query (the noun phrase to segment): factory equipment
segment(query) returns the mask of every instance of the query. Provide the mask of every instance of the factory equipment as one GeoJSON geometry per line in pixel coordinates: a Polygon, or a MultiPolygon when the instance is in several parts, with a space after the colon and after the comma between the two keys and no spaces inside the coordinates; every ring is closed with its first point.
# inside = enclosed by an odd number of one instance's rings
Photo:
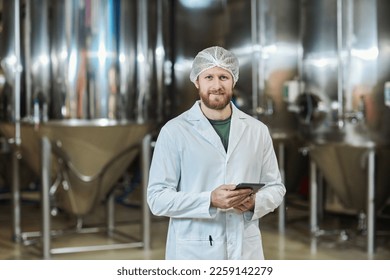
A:
{"type": "MultiPolygon", "coordinates": [[[[114,184],[139,152],[139,145],[144,136],[160,124],[190,107],[198,96],[189,76],[192,60],[199,50],[218,44],[237,54],[240,64],[240,77],[234,91],[234,101],[238,107],[263,121],[270,129],[288,193],[298,191],[305,176],[311,175],[311,231],[314,236],[320,233],[316,216],[319,207],[366,217],[368,224],[368,252],[373,251],[375,214],[387,203],[390,195],[388,167],[390,162],[390,93],[389,56],[387,48],[389,22],[386,13],[389,3],[384,0],[217,0],[210,1],[170,0],[155,1],[95,0],[72,1],[60,0],[21,1],[25,12],[19,20],[18,1],[3,1],[3,15],[0,84],[0,130],[13,147],[14,170],[18,170],[19,162],[26,162],[38,177],[42,177],[40,157],[44,158],[42,145],[51,151],[50,193],[56,202],[52,205],[80,217],[88,213],[111,192],[114,184]],[[326,190],[325,202],[316,194],[318,173],[324,179],[326,190]],[[301,154],[302,150],[309,153],[310,167],[308,157],[301,154]]],[[[281,211],[279,225],[282,230],[284,217],[281,211]]],[[[13,186],[20,185],[16,175],[13,186]]],[[[17,205],[18,196],[16,192],[13,203],[17,205]]],[[[15,225],[20,220],[16,211],[15,225]]]]}
{"type": "Polygon", "coordinates": [[[297,190],[303,177],[310,174],[309,163],[300,151],[309,152],[310,159],[324,178],[327,188],[327,201],[317,201],[316,207],[323,205],[330,210],[334,210],[335,203],[330,204],[334,199],[338,201],[336,210],[342,213],[354,213],[358,217],[369,217],[370,230],[368,246],[372,249],[373,229],[373,215],[385,204],[389,197],[388,176],[385,166],[389,165],[388,145],[389,141],[388,108],[384,85],[389,80],[387,66],[387,20],[383,14],[386,9],[386,1],[361,0],[357,1],[342,0],[322,1],[273,1],[263,0],[241,1],[182,1],[175,1],[175,39],[174,90],[184,94],[175,99],[175,108],[182,112],[197,97],[191,84],[188,80],[192,58],[199,50],[212,45],[221,45],[231,50],[238,56],[240,63],[240,79],[235,88],[235,102],[243,110],[255,116],[268,125],[279,155],[288,193],[297,190]],[[375,210],[371,211],[373,205],[368,202],[375,196],[375,210]],[[375,194],[369,190],[375,187],[375,194]],[[202,34],[202,39],[195,35],[202,34]]]}
{"type": "MultiPolygon", "coordinates": [[[[155,129],[164,116],[163,102],[167,102],[164,97],[169,79],[164,76],[169,74],[169,61],[165,52],[168,21],[162,14],[169,6],[167,1],[146,1],[96,0],[76,1],[54,0],[35,0],[31,1],[5,1],[2,6],[5,23],[2,38],[5,43],[1,55],[1,65],[6,75],[6,84],[11,90],[1,92],[2,108],[0,129],[12,145],[14,153],[14,172],[18,172],[19,160],[26,162],[42,181],[43,221],[43,233],[44,257],[49,257],[51,252],[49,240],[50,222],[46,213],[58,207],[77,217],[78,221],[95,209],[100,203],[106,201],[120,177],[141,152],[142,140],[155,129]],[[26,12],[21,16],[21,9],[26,12]]],[[[22,239],[20,220],[18,174],[14,174],[14,211],[15,239],[22,239]]],[[[148,210],[145,203],[143,213],[144,231],[148,229],[148,210]]],[[[143,241],[135,245],[148,248],[147,232],[143,241]]]]}
{"type": "MultiPolygon", "coordinates": [[[[304,1],[302,8],[304,19],[302,43],[303,50],[302,73],[300,78],[305,84],[304,90],[295,100],[295,108],[300,119],[300,132],[309,145],[310,157],[316,167],[311,171],[314,178],[317,167],[328,186],[326,208],[357,215],[362,212],[367,213],[368,230],[368,252],[373,254],[374,226],[375,214],[386,202],[390,194],[389,175],[385,168],[390,164],[389,150],[390,138],[389,130],[385,124],[389,121],[389,113],[383,98],[385,81],[389,79],[388,61],[389,57],[385,43],[388,39],[389,23],[382,14],[389,4],[385,1],[348,1],[336,0],[332,1],[304,1]],[[338,203],[332,205],[332,192],[338,203]]],[[[312,209],[311,230],[314,235],[318,235],[319,231],[317,220],[313,217],[318,210],[312,209]]],[[[312,203],[312,208],[318,208],[318,203],[312,203]]]]}

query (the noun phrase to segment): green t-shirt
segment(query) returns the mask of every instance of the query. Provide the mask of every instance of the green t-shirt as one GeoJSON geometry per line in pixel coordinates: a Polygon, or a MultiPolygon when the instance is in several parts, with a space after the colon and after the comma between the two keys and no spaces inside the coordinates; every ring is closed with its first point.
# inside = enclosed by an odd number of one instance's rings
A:
{"type": "Polygon", "coordinates": [[[211,124],[221,139],[223,145],[225,149],[226,152],[228,148],[229,136],[231,120],[231,117],[227,118],[229,119],[223,120],[209,120],[211,124]]]}

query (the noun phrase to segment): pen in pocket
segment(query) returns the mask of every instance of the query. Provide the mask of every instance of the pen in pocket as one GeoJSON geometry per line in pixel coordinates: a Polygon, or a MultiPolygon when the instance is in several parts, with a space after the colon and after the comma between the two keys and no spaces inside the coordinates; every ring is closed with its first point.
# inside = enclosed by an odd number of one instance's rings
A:
{"type": "Polygon", "coordinates": [[[214,245],[212,244],[213,240],[211,235],[209,235],[209,238],[210,246],[214,245]]]}

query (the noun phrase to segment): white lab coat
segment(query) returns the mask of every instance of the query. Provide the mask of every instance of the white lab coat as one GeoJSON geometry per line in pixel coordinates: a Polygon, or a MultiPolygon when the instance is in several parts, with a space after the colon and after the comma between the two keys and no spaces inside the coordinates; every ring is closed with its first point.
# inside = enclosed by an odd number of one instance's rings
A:
{"type": "Polygon", "coordinates": [[[166,248],[166,259],[264,259],[261,238],[259,227],[259,218],[272,211],[279,206],[283,199],[285,192],[285,188],[282,182],[269,131],[264,124],[236,108],[232,102],[232,112],[228,151],[226,152],[219,137],[207,119],[203,114],[198,100],[192,108],[167,123],[161,130],[157,140],[151,165],[148,188],[148,203],[153,214],[170,217],[166,248]],[[260,182],[267,183],[266,187],[258,192],[255,199],[255,210],[241,213],[233,209],[223,210],[210,207],[211,191],[223,184],[237,184],[241,182],[260,182]]]}

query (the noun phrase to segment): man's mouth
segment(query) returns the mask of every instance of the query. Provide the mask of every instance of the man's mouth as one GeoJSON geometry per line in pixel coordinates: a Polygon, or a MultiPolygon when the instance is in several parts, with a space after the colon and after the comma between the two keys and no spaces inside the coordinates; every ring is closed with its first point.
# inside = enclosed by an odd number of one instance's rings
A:
{"type": "Polygon", "coordinates": [[[213,95],[218,95],[219,96],[220,95],[224,95],[224,93],[222,92],[211,92],[208,94],[213,95]]]}

